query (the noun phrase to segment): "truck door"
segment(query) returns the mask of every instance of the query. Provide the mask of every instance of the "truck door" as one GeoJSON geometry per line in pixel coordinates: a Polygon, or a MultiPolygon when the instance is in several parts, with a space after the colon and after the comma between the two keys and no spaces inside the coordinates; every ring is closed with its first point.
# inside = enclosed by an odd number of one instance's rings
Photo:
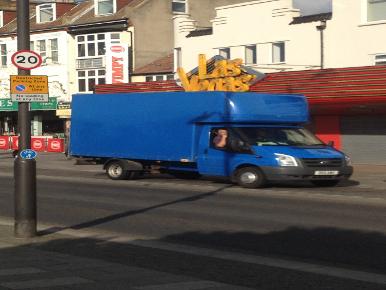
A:
{"type": "MultiPolygon", "coordinates": [[[[219,137],[217,134],[220,128],[213,128],[211,129],[208,125],[202,132],[199,144],[199,152],[197,164],[199,172],[202,174],[210,175],[225,176],[231,176],[233,167],[232,165],[237,153],[231,151],[231,149],[226,146],[220,148],[215,146],[215,139],[219,137]]],[[[229,129],[227,129],[229,135],[230,134],[229,129]]]]}

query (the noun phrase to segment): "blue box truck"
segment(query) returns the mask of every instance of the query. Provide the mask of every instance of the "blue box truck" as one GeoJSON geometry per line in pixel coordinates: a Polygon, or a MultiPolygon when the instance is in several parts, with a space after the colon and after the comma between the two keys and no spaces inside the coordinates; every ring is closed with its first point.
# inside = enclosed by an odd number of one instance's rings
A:
{"type": "Polygon", "coordinates": [[[291,95],[219,92],[160,92],[154,93],[84,94],[74,95],[72,103],[72,120],[70,137],[70,154],[75,157],[96,158],[104,161],[104,168],[111,179],[130,179],[155,170],[172,174],[178,177],[193,178],[204,175],[229,177],[231,181],[248,188],[262,187],[271,181],[308,180],[318,186],[333,186],[343,179],[349,178],[353,171],[349,158],[343,153],[324,143],[302,126],[310,120],[306,98],[301,95],[291,95]],[[224,141],[221,148],[217,146],[224,141]]]}

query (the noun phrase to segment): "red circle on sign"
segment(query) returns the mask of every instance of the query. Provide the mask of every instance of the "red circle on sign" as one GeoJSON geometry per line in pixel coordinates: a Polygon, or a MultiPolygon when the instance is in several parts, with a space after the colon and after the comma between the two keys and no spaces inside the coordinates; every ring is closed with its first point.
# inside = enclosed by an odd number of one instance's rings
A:
{"type": "Polygon", "coordinates": [[[37,53],[33,51],[29,50],[21,50],[14,53],[11,58],[12,63],[17,67],[21,69],[28,70],[30,70],[39,67],[42,63],[42,57],[37,53]]]}

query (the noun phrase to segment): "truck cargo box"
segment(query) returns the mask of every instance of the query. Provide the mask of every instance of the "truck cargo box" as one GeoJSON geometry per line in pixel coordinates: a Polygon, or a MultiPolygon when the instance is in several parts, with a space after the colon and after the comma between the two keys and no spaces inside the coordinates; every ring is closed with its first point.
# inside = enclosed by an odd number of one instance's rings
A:
{"type": "Polygon", "coordinates": [[[72,118],[70,138],[70,154],[74,156],[91,157],[127,158],[132,159],[178,161],[184,159],[195,162],[201,123],[261,124],[300,124],[308,121],[308,109],[305,97],[300,95],[285,95],[246,93],[212,92],[164,92],[162,93],[131,93],[109,94],[79,94],[73,96],[72,105],[72,118]]]}

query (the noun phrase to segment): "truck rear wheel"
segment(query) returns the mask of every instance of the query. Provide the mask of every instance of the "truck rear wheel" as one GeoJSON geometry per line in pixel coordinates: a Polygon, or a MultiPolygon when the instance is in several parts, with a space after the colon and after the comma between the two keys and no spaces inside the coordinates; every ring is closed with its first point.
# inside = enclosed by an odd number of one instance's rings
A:
{"type": "Polygon", "coordinates": [[[261,170],[256,167],[246,167],[239,169],[236,173],[235,178],[236,176],[236,182],[241,186],[245,188],[260,188],[265,186],[267,181],[264,175],[261,171],[261,170]]]}
{"type": "Polygon", "coordinates": [[[128,178],[129,174],[129,172],[128,171],[124,169],[124,167],[121,162],[117,161],[115,161],[108,163],[106,166],[106,172],[109,178],[115,180],[120,180],[128,178]]]}

